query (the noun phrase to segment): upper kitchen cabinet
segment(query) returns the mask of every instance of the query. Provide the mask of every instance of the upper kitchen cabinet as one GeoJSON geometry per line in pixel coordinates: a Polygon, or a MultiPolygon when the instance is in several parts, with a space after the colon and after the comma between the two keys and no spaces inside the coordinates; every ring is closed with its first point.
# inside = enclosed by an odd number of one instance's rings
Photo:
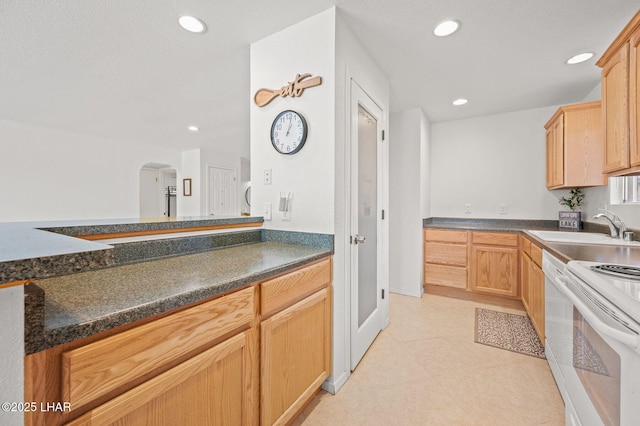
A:
{"type": "Polygon", "coordinates": [[[597,63],[602,69],[602,93],[603,131],[605,142],[603,171],[610,176],[617,176],[631,174],[640,174],[640,142],[638,136],[639,111],[638,106],[638,81],[640,77],[640,69],[638,58],[638,46],[640,42],[640,10],[621,32],[597,63]]]}
{"type": "Polygon", "coordinates": [[[606,177],[602,171],[602,136],[601,105],[600,101],[561,106],[545,125],[546,135],[547,166],[546,185],[548,189],[598,186],[606,184],[606,177]]]}

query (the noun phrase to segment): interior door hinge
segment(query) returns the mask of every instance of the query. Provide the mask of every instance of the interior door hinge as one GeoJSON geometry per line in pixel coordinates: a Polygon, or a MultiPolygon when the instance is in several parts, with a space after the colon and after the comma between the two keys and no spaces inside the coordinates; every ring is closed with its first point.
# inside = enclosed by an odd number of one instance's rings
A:
{"type": "Polygon", "coordinates": [[[385,211],[384,209],[382,210],[381,219],[384,220],[385,218],[385,211]]]}
{"type": "Polygon", "coordinates": [[[385,139],[385,130],[382,130],[382,141],[386,140],[385,139]]]}
{"type": "Polygon", "coordinates": [[[385,291],[383,288],[381,292],[382,294],[382,299],[385,299],[385,291]]]}

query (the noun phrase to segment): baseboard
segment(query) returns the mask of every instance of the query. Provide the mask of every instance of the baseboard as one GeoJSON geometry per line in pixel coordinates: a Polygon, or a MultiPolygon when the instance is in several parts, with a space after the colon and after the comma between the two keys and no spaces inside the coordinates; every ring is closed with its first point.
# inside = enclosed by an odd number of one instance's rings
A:
{"type": "Polygon", "coordinates": [[[345,371],[337,378],[330,376],[324,381],[322,385],[322,389],[330,393],[335,395],[347,381],[350,375],[349,373],[345,371]]]}
{"type": "Polygon", "coordinates": [[[461,299],[465,300],[501,306],[503,307],[525,311],[525,309],[520,299],[475,293],[462,289],[441,286],[425,284],[424,289],[425,294],[430,294],[461,299]]]}
{"type": "Polygon", "coordinates": [[[418,286],[417,292],[413,292],[402,289],[394,288],[390,287],[389,291],[395,294],[399,294],[418,298],[421,297],[422,293],[422,286],[418,286]]]}

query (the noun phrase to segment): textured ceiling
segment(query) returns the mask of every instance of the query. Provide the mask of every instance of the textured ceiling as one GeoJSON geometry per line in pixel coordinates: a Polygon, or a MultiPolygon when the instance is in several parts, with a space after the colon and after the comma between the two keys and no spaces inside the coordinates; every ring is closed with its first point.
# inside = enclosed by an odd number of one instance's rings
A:
{"type": "Polygon", "coordinates": [[[249,44],[334,5],[390,79],[392,112],[420,106],[431,121],[435,122],[580,101],[598,83],[600,74],[594,63],[638,8],[638,0],[446,0],[235,0],[231,1],[197,0],[67,0],[63,1],[1,0],[0,5],[0,119],[63,129],[84,134],[152,143],[180,150],[214,145],[220,141],[249,144],[249,44]],[[177,16],[191,13],[206,21],[210,31],[200,36],[187,33],[177,25],[177,16]],[[450,17],[462,21],[462,29],[451,37],[439,39],[430,34],[435,24],[450,17]],[[563,63],[569,56],[582,51],[594,51],[597,57],[583,64],[571,67],[563,63]],[[450,104],[457,97],[469,97],[470,103],[460,108],[450,104]],[[187,125],[197,124],[202,130],[196,134],[185,131],[187,125]]]}

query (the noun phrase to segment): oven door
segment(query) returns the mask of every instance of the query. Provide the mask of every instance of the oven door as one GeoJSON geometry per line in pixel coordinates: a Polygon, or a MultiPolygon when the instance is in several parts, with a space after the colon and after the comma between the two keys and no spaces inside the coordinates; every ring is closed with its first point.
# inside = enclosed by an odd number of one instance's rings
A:
{"type": "Polygon", "coordinates": [[[565,371],[565,381],[569,397],[580,423],[584,425],[629,425],[636,424],[640,415],[640,355],[637,351],[640,331],[640,327],[575,275],[569,273],[555,281],[573,304],[572,355],[572,368],[565,371]]]}

